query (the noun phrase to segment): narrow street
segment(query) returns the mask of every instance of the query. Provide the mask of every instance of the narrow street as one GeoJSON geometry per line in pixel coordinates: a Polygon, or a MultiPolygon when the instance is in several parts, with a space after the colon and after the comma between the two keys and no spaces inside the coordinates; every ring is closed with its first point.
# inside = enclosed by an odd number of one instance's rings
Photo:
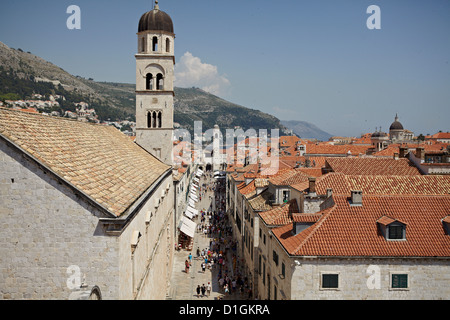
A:
{"type": "Polygon", "coordinates": [[[199,215],[192,220],[197,223],[192,252],[184,249],[175,252],[170,288],[167,299],[176,300],[240,300],[249,298],[246,279],[241,276],[239,263],[235,257],[236,247],[232,240],[231,229],[225,211],[225,190],[224,185],[225,179],[214,179],[211,172],[207,172],[200,178],[199,189],[199,200],[194,208],[199,211],[199,215]],[[212,288],[210,292],[197,294],[197,286],[208,286],[208,282],[212,288]],[[211,266],[202,271],[202,264],[209,255],[208,263],[212,261],[211,266]],[[192,254],[191,265],[188,272],[185,271],[185,262],[190,259],[188,254],[192,254]],[[230,283],[228,293],[224,287],[226,282],[230,283]]]}

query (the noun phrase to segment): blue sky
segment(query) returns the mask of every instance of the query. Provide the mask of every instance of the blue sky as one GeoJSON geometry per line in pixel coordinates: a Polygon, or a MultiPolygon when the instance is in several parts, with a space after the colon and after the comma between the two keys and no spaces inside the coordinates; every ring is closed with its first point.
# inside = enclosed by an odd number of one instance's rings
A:
{"type": "MultiPolygon", "coordinates": [[[[279,0],[275,1],[257,0],[159,0],[160,9],[172,16],[176,37],[175,45],[177,85],[202,87],[232,102],[272,114],[283,120],[302,120],[310,122],[334,135],[358,136],[381,126],[383,131],[387,131],[397,112],[404,127],[419,135],[450,130],[450,0],[421,1],[407,0],[384,1],[374,0],[279,0]],[[377,5],[381,10],[381,30],[368,30],[366,22],[370,15],[366,11],[370,5],[377,5]],[[192,77],[184,76],[191,71],[192,77]]],[[[11,47],[29,51],[61,67],[72,74],[103,81],[135,83],[135,54],[137,50],[137,27],[140,16],[153,7],[152,0],[120,0],[41,0],[2,0],[0,7],[0,41],[11,47]],[[65,24],[69,16],[65,11],[69,5],[78,5],[81,10],[81,30],[68,30],[65,24]]]]}

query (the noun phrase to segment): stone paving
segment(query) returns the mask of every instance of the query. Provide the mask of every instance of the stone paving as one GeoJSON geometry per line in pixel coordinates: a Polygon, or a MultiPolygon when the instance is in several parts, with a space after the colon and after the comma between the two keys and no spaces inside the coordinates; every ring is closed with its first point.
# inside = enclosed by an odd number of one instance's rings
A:
{"type": "MultiPolygon", "coordinates": [[[[167,299],[174,300],[236,300],[243,299],[240,293],[225,294],[223,288],[219,288],[218,277],[218,270],[219,266],[214,265],[210,271],[207,267],[204,273],[201,268],[202,258],[197,258],[197,248],[202,249],[208,248],[212,239],[209,235],[205,235],[200,231],[197,230],[194,236],[194,242],[192,251],[185,250],[175,251],[171,281],[171,286],[168,294],[167,299]],[[207,285],[210,281],[212,289],[209,295],[206,293],[203,297],[201,293],[198,297],[196,290],[198,285],[207,285]],[[191,252],[192,256],[192,263],[188,273],[185,272],[185,262],[191,252]]],[[[207,191],[205,196],[196,204],[196,209],[201,210],[209,208],[214,198],[212,191],[207,191]],[[209,196],[213,196],[211,200],[209,196]]],[[[231,260],[231,253],[229,252],[226,260],[229,265],[229,269],[232,270],[231,260]]],[[[211,183],[212,178],[207,178],[206,181],[202,178],[201,183],[211,183]]],[[[199,223],[201,217],[197,217],[194,222],[199,223]]],[[[209,222],[207,217],[205,221],[209,222]]]]}

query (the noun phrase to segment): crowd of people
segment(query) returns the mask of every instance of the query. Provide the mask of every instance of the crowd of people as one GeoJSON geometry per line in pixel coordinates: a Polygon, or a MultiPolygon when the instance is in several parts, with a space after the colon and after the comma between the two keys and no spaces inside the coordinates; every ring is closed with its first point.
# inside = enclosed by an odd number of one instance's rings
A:
{"type": "MultiPolygon", "coordinates": [[[[205,248],[197,247],[195,259],[201,261],[201,273],[211,272],[212,280],[215,280],[218,287],[218,291],[222,294],[222,298],[229,297],[235,299],[238,297],[252,299],[252,292],[247,277],[243,276],[241,270],[241,262],[237,253],[237,244],[233,237],[233,230],[228,217],[225,211],[225,192],[224,179],[214,179],[211,173],[206,173],[202,178],[199,190],[199,196],[204,197],[208,197],[211,201],[209,208],[201,210],[197,227],[197,234],[202,237],[210,237],[209,246],[205,248]]],[[[213,286],[209,281],[207,284],[198,285],[196,289],[197,297],[209,297],[213,286]]],[[[188,273],[191,266],[193,257],[190,253],[186,262],[186,272],[188,273]]]]}

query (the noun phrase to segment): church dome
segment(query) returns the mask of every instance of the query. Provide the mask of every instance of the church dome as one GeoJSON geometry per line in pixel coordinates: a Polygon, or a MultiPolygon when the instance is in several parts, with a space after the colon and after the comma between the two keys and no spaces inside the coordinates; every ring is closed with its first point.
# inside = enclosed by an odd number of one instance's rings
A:
{"type": "Polygon", "coordinates": [[[155,5],[154,9],[150,11],[143,14],[139,22],[138,32],[148,31],[152,30],[153,31],[163,31],[171,33],[174,33],[173,23],[172,20],[168,14],[160,10],[159,11],[158,1],[155,1],[155,5]]]}
{"type": "Polygon", "coordinates": [[[377,132],[372,133],[371,138],[384,138],[388,136],[387,133],[379,131],[375,131],[377,132]]]}
{"type": "Polygon", "coordinates": [[[398,121],[398,117],[396,114],[395,120],[391,125],[389,130],[402,130],[404,129],[402,124],[398,121]]]}

